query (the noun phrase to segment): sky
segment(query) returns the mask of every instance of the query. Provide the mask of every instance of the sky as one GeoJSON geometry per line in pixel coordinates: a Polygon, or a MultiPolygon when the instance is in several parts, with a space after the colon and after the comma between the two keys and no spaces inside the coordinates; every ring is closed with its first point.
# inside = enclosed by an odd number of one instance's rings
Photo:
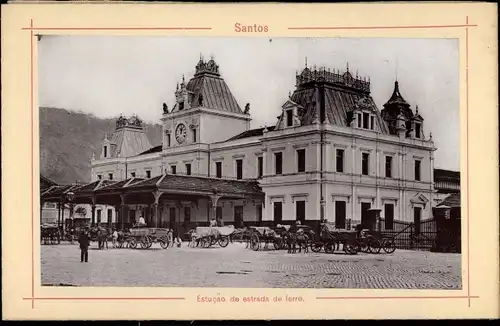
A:
{"type": "Polygon", "coordinates": [[[371,94],[380,111],[393,92],[395,79],[398,79],[401,94],[414,110],[417,104],[424,121],[424,132],[427,137],[431,131],[437,149],[435,156],[435,167],[459,171],[459,63],[458,40],[454,39],[350,38],[317,38],[209,37],[121,36],[45,36],[38,42],[39,104],[43,107],[54,107],[89,113],[102,118],[136,114],[145,121],[159,124],[164,101],[171,109],[175,101],[176,84],[185,76],[187,82],[193,75],[201,54],[206,61],[213,57],[219,66],[219,70],[242,109],[249,102],[251,106],[252,128],[275,124],[290,91],[294,90],[296,72],[304,69],[306,58],[309,67],[323,67],[345,71],[348,63],[350,72],[371,79],[371,94]]]}

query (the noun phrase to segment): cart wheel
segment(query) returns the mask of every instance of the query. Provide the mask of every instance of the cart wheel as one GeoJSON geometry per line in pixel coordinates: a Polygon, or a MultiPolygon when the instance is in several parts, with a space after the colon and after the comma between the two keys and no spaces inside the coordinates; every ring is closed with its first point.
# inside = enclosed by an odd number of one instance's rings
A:
{"type": "Polygon", "coordinates": [[[161,248],[163,249],[167,249],[169,246],[169,241],[168,237],[164,236],[162,236],[159,240],[161,248]]]}
{"type": "Polygon", "coordinates": [[[220,246],[223,247],[223,248],[228,246],[229,242],[229,238],[226,236],[221,236],[219,240],[218,241],[220,246]]]}
{"type": "Polygon", "coordinates": [[[152,237],[151,236],[147,236],[148,243],[147,248],[151,248],[153,244],[155,241],[156,240],[152,237]]]}
{"type": "Polygon", "coordinates": [[[136,249],[137,247],[137,242],[135,238],[130,238],[129,243],[129,247],[133,249],[136,249]]]}
{"type": "Polygon", "coordinates": [[[394,252],[396,250],[396,246],[394,241],[392,240],[384,240],[382,246],[384,251],[389,254],[394,252]]]}
{"type": "Polygon", "coordinates": [[[320,252],[323,247],[323,243],[319,242],[315,242],[311,243],[311,250],[316,253],[320,252]]]}
{"type": "Polygon", "coordinates": [[[335,249],[335,244],[333,243],[326,243],[324,246],[324,251],[327,253],[333,253],[335,249]]]}
{"type": "Polygon", "coordinates": [[[260,249],[260,241],[258,235],[253,235],[251,239],[251,246],[252,250],[257,251],[260,249]]]}
{"type": "Polygon", "coordinates": [[[354,242],[346,242],[343,247],[344,251],[348,254],[350,255],[354,255],[358,253],[358,244],[357,244],[354,242]]]}
{"type": "Polygon", "coordinates": [[[377,254],[381,251],[381,244],[379,240],[375,239],[371,239],[368,244],[368,251],[372,253],[377,254]]]}
{"type": "Polygon", "coordinates": [[[210,247],[211,243],[211,239],[206,237],[203,237],[200,241],[201,247],[206,248],[210,247]]]}

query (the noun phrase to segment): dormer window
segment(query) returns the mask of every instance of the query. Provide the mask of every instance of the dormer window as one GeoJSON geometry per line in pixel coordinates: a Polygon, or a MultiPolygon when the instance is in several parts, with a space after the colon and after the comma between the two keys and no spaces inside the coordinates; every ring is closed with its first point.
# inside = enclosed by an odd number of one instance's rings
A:
{"type": "Polygon", "coordinates": [[[197,140],[197,132],[196,128],[193,128],[192,131],[192,141],[195,143],[197,140]]]}
{"type": "Polygon", "coordinates": [[[171,138],[170,133],[167,133],[166,136],[166,143],[167,147],[170,147],[171,145],[171,138]]]}
{"type": "Polygon", "coordinates": [[[108,156],[108,146],[104,146],[104,158],[107,158],[108,156]]]}
{"type": "Polygon", "coordinates": [[[184,108],[184,102],[180,102],[179,105],[179,111],[183,110],[184,108]]]}
{"type": "Polygon", "coordinates": [[[362,117],[361,113],[358,113],[357,116],[357,122],[358,128],[361,128],[362,126],[362,120],[361,115],[362,117]]]}
{"type": "Polygon", "coordinates": [[[421,124],[419,123],[415,123],[415,137],[417,138],[421,138],[421,124]]]}
{"type": "Polygon", "coordinates": [[[370,119],[370,129],[373,130],[374,130],[374,116],[371,116],[370,119]]]}
{"type": "Polygon", "coordinates": [[[363,128],[365,129],[369,129],[369,114],[365,112],[363,112],[363,128]]]}
{"type": "Polygon", "coordinates": [[[286,110],[286,115],[287,127],[289,127],[293,126],[293,112],[292,110],[288,110],[287,112],[286,110]]]}

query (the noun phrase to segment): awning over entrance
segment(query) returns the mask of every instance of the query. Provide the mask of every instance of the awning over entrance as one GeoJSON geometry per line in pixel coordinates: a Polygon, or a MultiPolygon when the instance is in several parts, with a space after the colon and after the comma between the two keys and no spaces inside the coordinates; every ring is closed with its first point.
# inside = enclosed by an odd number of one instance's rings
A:
{"type": "Polygon", "coordinates": [[[219,199],[263,199],[264,195],[257,181],[239,180],[233,180],[182,175],[163,174],[149,179],[134,178],[118,181],[100,180],[84,185],[54,186],[41,194],[41,200],[45,202],[49,201],[62,203],[67,201],[68,193],[72,192],[71,202],[75,204],[92,204],[92,224],[95,220],[95,205],[108,205],[113,206],[119,211],[121,218],[125,216],[124,206],[130,204],[138,204],[153,205],[157,221],[160,198],[171,200],[181,200],[196,201],[201,197],[209,200],[214,211],[219,199]]]}

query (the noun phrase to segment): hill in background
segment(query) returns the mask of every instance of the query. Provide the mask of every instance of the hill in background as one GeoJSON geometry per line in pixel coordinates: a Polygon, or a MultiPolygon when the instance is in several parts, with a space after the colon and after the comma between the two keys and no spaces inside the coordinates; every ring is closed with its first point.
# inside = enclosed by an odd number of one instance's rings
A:
{"type": "MultiPolygon", "coordinates": [[[[56,108],[41,107],[39,112],[40,120],[40,173],[45,177],[59,184],[67,184],[77,182],[90,182],[91,178],[90,162],[93,152],[97,158],[101,150],[101,143],[104,138],[105,133],[111,134],[115,128],[115,119],[102,119],[89,114],[56,108]]],[[[160,124],[145,124],[146,133],[152,146],[161,145],[162,137],[162,128],[160,124]]]]}

